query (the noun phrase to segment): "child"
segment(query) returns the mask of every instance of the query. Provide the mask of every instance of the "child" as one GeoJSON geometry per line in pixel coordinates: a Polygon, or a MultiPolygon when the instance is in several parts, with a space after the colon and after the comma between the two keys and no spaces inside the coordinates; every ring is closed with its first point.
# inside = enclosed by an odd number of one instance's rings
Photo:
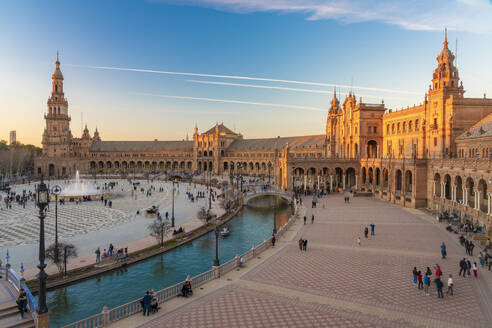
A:
{"type": "Polygon", "coordinates": [[[475,278],[478,278],[478,269],[477,264],[478,263],[474,262],[473,267],[473,274],[475,278]]]}
{"type": "Polygon", "coordinates": [[[413,281],[414,285],[417,285],[417,276],[418,272],[416,268],[415,266],[412,272],[413,274],[413,281]]]}
{"type": "Polygon", "coordinates": [[[450,273],[448,280],[448,287],[447,294],[453,295],[453,284],[454,286],[452,276],[450,273]]]}
{"type": "Polygon", "coordinates": [[[357,237],[357,240],[358,246],[361,246],[361,241],[360,237],[357,237]]]}

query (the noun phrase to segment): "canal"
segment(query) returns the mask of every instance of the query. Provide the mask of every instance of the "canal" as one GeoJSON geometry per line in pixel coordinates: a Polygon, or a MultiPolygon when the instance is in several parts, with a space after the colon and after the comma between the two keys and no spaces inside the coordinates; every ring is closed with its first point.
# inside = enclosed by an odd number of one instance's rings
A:
{"type": "MultiPolygon", "coordinates": [[[[94,278],[73,285],[62,287],[48,292],[47,301],[50,314],[50,327],[60,327],[101,312],[105,305],[110,309],[144,296],[145,291],[151,289],[160,290],[184,280],[187,275],[194,276],[211,269],[215,255],[215,235],[213,231],[171,251],[125,268],[106,273],[94,278]]],[[[230,228],[231,232],[230,236],[219,240],[219,257],[221,265],[231,259],[237,254],[244,253],[254,245],[258,245],[271,235],[273,226],[273,211],[272,206],[274,197],[268,196],[253,200],[250,206],[246,206],[232,219],[224,225],[230,228]]],[[[286,202],[278,201],[277,214],[277,227],[284,225],[292,213],[292,208],[286,202]]]]}

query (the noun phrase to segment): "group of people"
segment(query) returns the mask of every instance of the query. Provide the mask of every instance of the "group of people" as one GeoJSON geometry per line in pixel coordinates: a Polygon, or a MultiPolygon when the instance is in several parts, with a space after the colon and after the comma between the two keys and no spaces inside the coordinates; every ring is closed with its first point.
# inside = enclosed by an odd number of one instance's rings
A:
{"type": "MultiPolygon", "coordinates": [[[[422,271],[414,267],[412,272],[413,276],[413,284],[416,285],[419,290],[423,290],[425,295],[429,297],[429,289],[431,284],[431,280],[433,275],[432,271],[428,266],[424,274],[422,274],[422,271]]],[[[438,264],[434,266],[435,271],[434,275],[435,277],[433,281],[435,285],[438,299],[444,297],[443,291],[444,283],[442,280],[443,272],[438,264]]],[[[454,289],[453,291],[454,283],[452,275],[450,273],[447,282],[447,290],[446,294],[454,295],[454,289]]]]}
{"type": "Polygon", "coordinates": [[[459,239],[461,245],[464,246],[465,250],[467,255],[473,256],[473,250],[475,246],[472,241],[467,239],[462,235],[461,235],[459,239]]]}
{"type": "Polygon", "coordinates": [[[459,263],[460,268],[459,275],[459,276],[463,275],[463,277],[470,276],[472,271],[475,278],[478,278],[478,269],[477,264],[475,261],[472,266],[470,259],[467,259],[463,258],[459,263]]]}
{"type": "MultiPolygon", "coordinates": [[[[367,240],[369,237],[369,227],[370,227],[370,232],[371,236],[374,236],[375,234],[375,224],[371,223],[370,225],[368,228],[367,225],[364,229],[364,236],[367,240]]],[[[358,246],[361,246],[361,241],[360,237],[357,237],[357,242],[358,246]]]]}
{"type": "Polygon", "coordinates": [[[114,248],[114,247],[112,243],[110,243],[107,251],[105,248],[101,254],[101,252],[99,247],[97,248],[95,252],[96,256],[96,263],[99,263],[102,259],[116,255],[118,259],[128,257],[128,249],[127,247],[118,249],[115,253],[114,248]]]}
{"type": "Polygon", "coordinates": [[[152,313],[158,312],[159,308],[158,303],[158,299],[154,291],[152,289],[147,291],[146,292],[144,296],[140,302],[142,307],[144,317],[145,315],[149,316],[151,312],[152,313]]]}
{"type": "MultiPolygon", "coordinates": [[[[311,221],[312,224],[314,224],[314,218],[315,220],[314,214],[312,214],[311,221]]],[[[307,221],[307,216],[304,216],[304,225],[306,225],[307,221]]]]}
{"type": "Polygon", "coordinates": [[[299,248],[302,251],[307,251],[307,241],[308,243],[307,239],[300,238],[298,242],[299,248]]]}

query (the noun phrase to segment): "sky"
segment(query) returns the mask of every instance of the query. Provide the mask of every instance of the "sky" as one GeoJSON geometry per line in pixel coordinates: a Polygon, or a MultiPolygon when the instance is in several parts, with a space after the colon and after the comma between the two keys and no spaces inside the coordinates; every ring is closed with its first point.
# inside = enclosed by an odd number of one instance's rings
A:
{"type": "Polygon", "coordinates": [[[327,112],[335,85],[342,100],[350,89],[366,103],[384,103],[388,109],[396,110],[422,102],[436,64],[436,56],[441,51],[446,26],[451,50],[455,52],[458,38],[457,65],[468,97],[492,96],[492,2],[488,0],[405,1],[401,0],[195,0],[169,1],[163,0],[47,1],[1,0],[0,8],[0,139],[8,140],[9,130],[16,130],[19,142],[40,145],[45,123],[43,117],[50,92],[51,78],[58,50],[65,80],[64,89],[69,105],[72,135],[81,136],[82,126],[86,124],[92,134],[97,126],[103,140],[179,140],[192,135],[195,123],[201,133],[220,122],[248,138],[324,134],[327,112]]]}

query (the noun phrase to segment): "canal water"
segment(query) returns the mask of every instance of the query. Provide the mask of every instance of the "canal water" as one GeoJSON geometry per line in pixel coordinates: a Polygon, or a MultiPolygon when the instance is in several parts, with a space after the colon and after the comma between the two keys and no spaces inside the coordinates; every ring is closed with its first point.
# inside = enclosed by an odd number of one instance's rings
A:
{"type": "MultiPolygon", "coordinates": [[[[151,289],[160,290],[184,280],[187,275],[194,276],[211,269],[215,255],[215,235],[213,231],[169,252],[149,259],[134,265],[118,270],[72,285],[56,289],[48,292],[47,301],[50,314],[50,327],[60,327],[101,312],[105,305],[110,309],[134,300],[143,296],[145,291],[151,289]]],[[[230,228],[231,232],[230,236],[219,239],[219,257],[221,265],[231,259],[237,254],[241,254],[247,251],[254,245],[258,245],[271,235],[273,226],[273,209],[267,206],[273,204],[274,196],[257,198],[250,206],[244,207],[234,218],[224,225],[230,228]]],[[[287,203],[278,201],[277,214],[277,227],[284,225],[293,211],[287,203]]]]}

